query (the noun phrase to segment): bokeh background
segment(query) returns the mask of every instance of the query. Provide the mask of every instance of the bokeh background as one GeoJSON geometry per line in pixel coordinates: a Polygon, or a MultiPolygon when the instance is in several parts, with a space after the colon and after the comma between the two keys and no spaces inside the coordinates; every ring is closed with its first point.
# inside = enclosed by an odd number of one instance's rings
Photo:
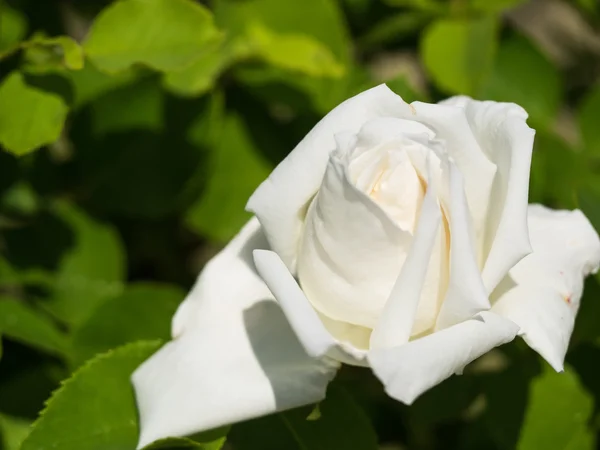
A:
{"type": "MultiPolygon", "coordinates": [[[[600,3],[596,0],[207,0],[5,0],[0,2],[0,215],[0,450],[132,450],[136,444],[137,418],[128,374],[169,336],[170,318],[205,262],[230,239],[248,218],[243,206],[253,190],[324,114],[348,97],[384,81],[406,100],[436,101],[457,94],[521,104],[530,114],[529,124],[537,130],[530,185],[530,200],[558,208],[580,208],[600,230],[600,3]]],[[[237,425],[187,440],[172,440],[154,448],[337,450],[461,449],[588,450],[598,448],[600,393],[600,278],[589,277],[563,374],[557,374],[520,340],[493,351],[407,407],[388,398],[369,370],[344,367],[322,404],[237,425]]]]}

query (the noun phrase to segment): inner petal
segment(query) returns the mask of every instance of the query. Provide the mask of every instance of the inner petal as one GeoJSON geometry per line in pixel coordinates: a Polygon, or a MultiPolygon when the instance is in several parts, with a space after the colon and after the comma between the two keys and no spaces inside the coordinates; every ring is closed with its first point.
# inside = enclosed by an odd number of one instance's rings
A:
{"type": "Polygon", "coordinates": [[[367,195],[384,210],[395,223],[402,229],[413,234],[425,193],[426,186],[413,165],[409,156],[401,141],[393,141],[363,152],[351,159],[348,168],[350,177],[356,187],[367,195]]]}

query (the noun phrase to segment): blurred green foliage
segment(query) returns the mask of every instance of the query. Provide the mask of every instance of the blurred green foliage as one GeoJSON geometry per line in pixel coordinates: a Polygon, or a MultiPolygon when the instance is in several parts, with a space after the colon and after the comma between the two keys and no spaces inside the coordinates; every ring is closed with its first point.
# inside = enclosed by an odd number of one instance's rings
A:
{"type": "MultiPolygon", "coordinates": [[[[530,189],[530,200],[558,208],[581,208],[600,230],[600,4],[594,0],[204,0],[46,0],[3,0],[0,5],[0,450],[78,449],[134,449],[137,435],[137,418],[129,378],[131,371],[169,337],[170,318],[201,267],[249,218],[243,207],[252,190],[324,114],[343,100],[383,81],[407,100],[437,101],[454,94],[519,103],[530,113],[529,123],[537,130],[530,189]],[[561,5],[562,16],[544,26],[550,4],[561,5]]],[[[213,433],[155,443],[152,449],[405,449],[589,450],[597,448],[600,412],[600,278],[590,278],[586,287],[564,374],[552,373],[542,360],[519,341],[501,348],[426,394],[408,408],[388,398],[369,371],[345,367],[319,409],[304,408],[233,426],[213,433]]]]}

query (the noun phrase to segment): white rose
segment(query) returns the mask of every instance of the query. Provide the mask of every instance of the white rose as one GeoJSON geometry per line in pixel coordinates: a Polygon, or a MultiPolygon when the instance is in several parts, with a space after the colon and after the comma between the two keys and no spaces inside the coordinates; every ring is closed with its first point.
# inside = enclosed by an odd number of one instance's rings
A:
{"type": "Polygon", "coordinates": [[[323,118],[253,194],[247,205],[255,216],[220,254],[210,261],[173,319],[173,339],[138,369],[133,376],[141,418],[140,446],[165,436],[184,435],[321,400],[340,363],[369,366],[382,382],[389,395],[407,404],[490,349],[520,336],[560,372],[582,293],[583,277],[596,270],[600,261],[600,239],[581,211],[554,211],[527,203],[530,162],[535,132],[526,125],[527,112],[515,104],[476,101],[459,96],[438,104],[406,103],[383,84],[346,101],[323,118]]]}

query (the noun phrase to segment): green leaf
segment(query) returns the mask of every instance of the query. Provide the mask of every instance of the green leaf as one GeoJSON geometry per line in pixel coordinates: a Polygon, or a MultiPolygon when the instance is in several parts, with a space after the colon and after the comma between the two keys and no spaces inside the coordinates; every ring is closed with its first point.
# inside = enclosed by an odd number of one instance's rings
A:
{"type": "Polygon", "coordinates": [[[211,154],[209,177],[205,190],[198,200],[185,215],[185,222],[191,229],[216,241],[226,242],[237,233],[243,224],[252,216],[243,210],[249,197],[254,190],[270,173],[272,166],[262,156],[254,144],[249,130],[243,120],[238,116],[232,115],[227,118],[223,125],[222,134],[217,146],[211,154]]]}
{"type": "Polygon", "coordinates": [[[0,448],[3,450],[18,450],[20,447],[23,441],[30,432],[31,424],[30,420],[14,417],[4,414],[0,414],[0,448]]]}
{"type": "Polygon", "coordinates": [[[470,0],[470,5],[473,9],[488,13],[499,13],[504,10],[514,8],[527,1],[528,0],[470,0]]]}
{"type": "Polygon", "coordinates": [[[344,72],[344,66],[338,63],[330,51],[313,38],[302,34],[276,33],[259,24],[255,23],[250,26],[248,31],[252,46],[257,56],[272,65],[293,71],[297,71],[315,77],[340,77],[344,72]]]}
{"type": "Polygon", "coordinates": [[[435,83],[442,89],[448,92],[477,96],[482,85],[491,69],[497,45],[498,22],[493,16],[485,16],[478,19],[442,19],[435,22],[426,29],[421,40],[421,54],[426,68],[431,75],[435,83]]]}
{"type": "Polygon", "coordinates": [[[116,231],[112,226],[94,221],[91,217],[86,216],[83,212],[66,203],[57,203],[54,208],[56,213],[70,225],[75,236],[74,246],[62,257],[56,278],[55,288],[52,298],[44,304],[52,313],[69,324],[76,325],[86,319],[89,315],[103,300],[112,297],[121,292],[125,275],[125,253],[120,239],[116,231]]]}
{"type": "Polygon", "coordinates": [[[66,36],[47,37],[42,34],[37,34],[21,45],[25,52],[26,69],[29,71],[42,72],[57,70],[65,68],[71,70],[79,70],[83,68],[84,64],[83,50],[78,43],[71,38],[66,36]]]}
{"type": "Polygon", "coordinates": [[[189,450],[187,449],[195,450],[220,450],[223,446],[226,440],[226,436],[222,436],[210,441],[203,440],[199,442],[189,438],[168,438],[157,441],[143,448],[143,450],[189,450]]]}
{"type": "Polygon", "coordinates": [[[564,373],[556,373],[548,368],[543,374],[534,379],[531,385],[528,404],[517,447],[518,450],[559,449],[593,449],[593,440],[588,437],[587,425],[593,410],[593,398],[583,389],[572,368],[567,366],[564,373]],[[585,444],[579,447],[575,444],[585,444]]]}
{"type": "Polygon", "coordinates": [[[419,31],[431,20],[431,15],[420,11],[403,11],[403,12],[392,15],[370,27],[366,34],[359,38],[358,42],[361,48],[368,49],[391,42],[395,42],[410,35],[416,34],[419,31]]]}
{"type": "Polygon", "coordinates": [[[573,208],[578,190],[586,178],[581,175],[585,173],[584,160],[566,142],[557,136],[546,132],[537,132],[535,140],[531,169],[530,190],[530,201],[556,205],[563,208],[573,208]]]}
{"type": "Polygon", "coordinates": [[[106,353],[97,357],[75,372],[52,396],[38,419],[33,425],[31,432],[23,443],[21,450],[59,449],[64,450],[131,450],[135,448],[138,436],[137,413],[130,378],[133,371],[146,359],[160,347],[161,343],[157,341],[140,341],[106,353]]]}
{"type": "Polygon", "coordinates": [[[335,449],[374,450],[378,448],[376,435],[367,417],[346,391],[331,385],[328,390],[326,399],[320,403],[321,418],[317,420],[306,420],[311,412],[311,407],[300,408],[247,422],[234,426],[229,437],[233,447],[239,450],[278,450],[282,449],[291,450],[328,450],[335,449]]]}
{"type": "Polygon", "coordinates": [[[114,89],[91,103],[93,132],[98,137],[105,134],[133,129],[146,129],[154,131],[161,131],[163,127],[164,94],[160,86],[154,78],[149,78],[114,89]]]}
{"type": "Polygon", "coordinates": [[[585,150],[588,153],[596,156],[600,156],[600,127],[598,126],[600,114],[600,84],[596,84],[587,94],[579,107],[578,116],[578,121],[582,136],[585,150]]]}
{"type": "Polygon", "coordinates": [[[534,126],[539,125],[546,127],[550,126],[558,113],[563,94],[562,80],[556,67],[548,60],[527,40],[521,37],[513,37],[502,44],[498,52],[491,75],[485,84],[481,97],[485,99],[518,103],[529,113],[530,119],[534,126]]]}
{"type": "Polygon", "coordinates": [[[217,51],[207,52],[194,62],[180,71],[172,71],[165,74],[164,81],[166,88],[176,94],[184,96],[197,96],[209,91],[213,86],[218,76],[231,64],[242,57],[246,53],[245,49],[238,50],[235,44],[230,42],[225,42],[217,51]]]}
{"type": "Polygon", "coordinates": [[[4,1],[0,3],[0,58],[7,53],[12,51],[25,36],[27,32],[27,18],[20,12],[11,8],[4,1]]]}
{"type": "Polygon", "coordinates": [[[68,349],[68,342],[66,337],[49,318],[45,317],[42,312],[34,310],[22,302],[5,297],[0,297],[0,330],[4,336],[48,352],[61,356],[65,355],[68,349]]]}
{"type": "Polygon", "coordinates": [[[140,283],[127,286],[121,295],[106,301],[98,307],[88,319],[74,331],[72,346],[74,365],[77,366],[94,355],[133,341],[159,339],[166,340],[170,339],[170,327],[171,319],[185,294],[179,287],[156,283],[140,283]]]}
{"type": "Polygon", "coordinates": [[[69,77],[74,90],[74,98],[73,107],[78,108],[92,101],[106,93],[129,84],[136,80],[136,75],[133,70],[123,71],[117,74],[109,75],[97,69],[90,61],[87,60],[82,70],[69,73],[69,77]]]}
{"type": "Polygon", "coordinates": [[[22,74],[18,72],[13,72],[5,78],[0,86],[0,142],[8,151],[17,155],[23,155],[32,151],[39,147],[56,141],[60,135],[68,112],[68,107],[59,96],[32,87],[26,84],[22,74]]]}
{"type": "Polygon", "coordinates": [[[200,58],[206,50],[210,50],[221,37],[214,25],[210,12],[198,3],[191,0],[120,0],[107,7],[96,19],[84,44],[85,52],[99,69],[109,72],[118,72],[138,63],[163,71],[181,69],[200,58]]]}
{"type": "Polygon", "coordinates": [[[438,0],[382,0],[387,4],[391,6],[401,7],[405,7],[422,11],[431,12],[440,14],[448,12],[448,5],[438,0]]]}
{"type": "Polygon", "coordinates": [[[243,40],[247,38],[251,28],[257,24],[275,34],[304,35],[312,37],[317,41],[325,45],[337,60],[344,64],[350,60],[349,33],[344,22],[344,17],[338,3],[334,0],[304,0],[300,2],[287,2],[283,3],[279,0],[216,0],[215,5],[215,20],[220,27],[227,30],[228,34],[243,40]]]}

